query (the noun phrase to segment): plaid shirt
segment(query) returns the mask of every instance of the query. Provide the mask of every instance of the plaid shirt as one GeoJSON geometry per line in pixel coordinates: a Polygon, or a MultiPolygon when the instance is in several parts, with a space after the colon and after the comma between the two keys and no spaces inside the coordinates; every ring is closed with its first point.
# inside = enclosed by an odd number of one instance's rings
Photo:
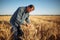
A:
{"type": "Polygon", "coordinates": [[[29,18],[29,14],[30,13],[26,12],[26,7],[19,7],[12,16],[10,20],[10,23],[14,23],[23,24],[24,23],[24,19],[27,23],[30,23],[29,18]]]}

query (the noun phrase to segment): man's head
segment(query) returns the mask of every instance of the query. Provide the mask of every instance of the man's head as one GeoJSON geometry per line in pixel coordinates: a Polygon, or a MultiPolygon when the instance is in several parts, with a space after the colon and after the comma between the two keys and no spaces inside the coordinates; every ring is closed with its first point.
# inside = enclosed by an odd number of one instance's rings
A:
{"type": "Polygon", "coordinates": [[[33,11],[34,10],[34,6],[32,5],[28,5],[26,11],[29,12],[33,11]]]}

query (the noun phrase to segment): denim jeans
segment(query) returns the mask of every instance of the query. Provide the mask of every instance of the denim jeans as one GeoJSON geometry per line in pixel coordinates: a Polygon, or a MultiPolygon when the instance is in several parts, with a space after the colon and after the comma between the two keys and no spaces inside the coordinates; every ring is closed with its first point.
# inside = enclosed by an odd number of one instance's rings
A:
{"type": "Polygon", "coordinates": [[[11,32],[14,32],[13,35],[14,40],[23,40],[18,37],[22,37],[23,33],[24,34],[20,27],[20,25],[18,25],[18,24],[13,22],[12,24],[11,22],[12,28],[11,32]]]}

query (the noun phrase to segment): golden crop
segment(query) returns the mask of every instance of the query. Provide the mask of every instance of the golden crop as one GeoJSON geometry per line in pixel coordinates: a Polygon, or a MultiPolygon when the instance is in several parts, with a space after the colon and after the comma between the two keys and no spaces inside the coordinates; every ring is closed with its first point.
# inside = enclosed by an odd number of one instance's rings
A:
{"type": "MultiPolygon", "coordinates": [[[[26,25],[21,25],[21,28],[24,33],[25,34],[21,37],[20,38],[24,40],[60,40],[60,16],[30,16],[30,19],[31,25],[27,27],[26,25]]],[[[11,26],[9,22],[9,21],[11,17],[12,16],[0,16],[0,40],[13,40],[13,36],[11,35],[14,33],[11,33],[11,26]]]]}

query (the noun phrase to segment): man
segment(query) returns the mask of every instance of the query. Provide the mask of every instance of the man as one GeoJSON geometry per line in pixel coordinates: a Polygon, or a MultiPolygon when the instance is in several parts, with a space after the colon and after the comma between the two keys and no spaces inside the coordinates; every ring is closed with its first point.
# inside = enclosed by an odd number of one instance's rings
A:
{"type": "MultiPolygon", "coordinates": [[[[14,40],[19,40],[18,35],[20,34],[21,37],[23,34],[22,30],[20,29],[20,25],[24,24],[24,19],[26,21],[27,25],[27,27],[30,23],[29,18],[29,13],[34,10],[34,6],[33,5],[29,5],[26,7],[19,7],[12,16],[10,20],[10,24],[12,25],[12,31],[14,31],[13,37],[14,35],[14,40]]],[[[21,40],[21,39],[20,38],[20,40],[21,40]]]]}

